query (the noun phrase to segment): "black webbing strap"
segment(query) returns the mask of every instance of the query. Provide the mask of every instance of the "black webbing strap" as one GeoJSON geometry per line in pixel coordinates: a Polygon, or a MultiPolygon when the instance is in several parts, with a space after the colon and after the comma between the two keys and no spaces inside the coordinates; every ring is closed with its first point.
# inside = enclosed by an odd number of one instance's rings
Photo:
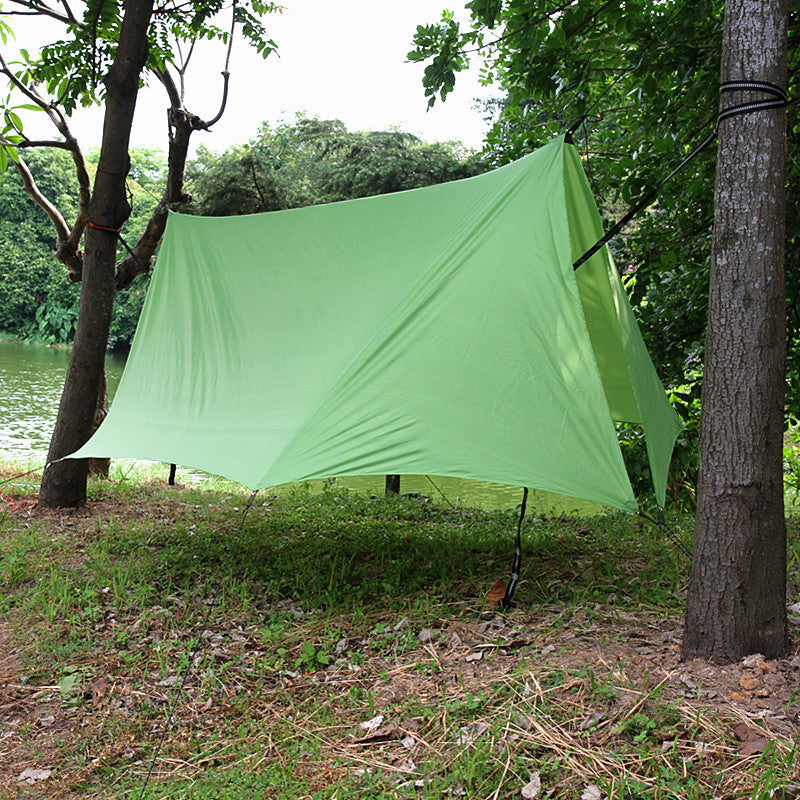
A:
{"type": "Polygon", "coordinates": [[[512,598],[519,580],[521,568],[521,528],[525,515],[529,489],[524,487],[523,496],[517,528],[515,540],[515,554],[512,567],[512,574],[504,596],[499,602],[499,606],[504,609],[510,608],[512,598]]]}
{"type": "Polygon", "coordinates": [[[721,121],[730,117],[755,111],[785,107],[788,103],[788,96],[785,90],[775,84],[765,81],[745,80],[722,82],[719,89],[720,93],[736,91],[758,91],[771,95],[773,99],[767,99],[737,104],[722,110],[717,117],[715,132],[721,121]]]}
{"type": "Polygon", "coordinates": [[[753,80],[724,81],[719,88],[720,94],[735,91],[758,91],[771,95],[771,99],[766,99],[732,105],[719,112],[712,132],[679,163],[667,176],[660,181],[597,242],[573,263],[573,270],[577,269],[615,236],[634,216],[651,203],[661,188],[702,151],[717,135],[719,123],[730,117],[751,112],[784,107],[788,104],[788,95],[782,88],[770,82],[753,80]]]}
{"type": "Polygon", "coordinates": [[[88,220],[87,223],[88,227],[115,235],[122,245],[144,273],[149,272],[147,270],[139,258],[128,244],[121,234],[121,229],[98,225],[88,220]]]}

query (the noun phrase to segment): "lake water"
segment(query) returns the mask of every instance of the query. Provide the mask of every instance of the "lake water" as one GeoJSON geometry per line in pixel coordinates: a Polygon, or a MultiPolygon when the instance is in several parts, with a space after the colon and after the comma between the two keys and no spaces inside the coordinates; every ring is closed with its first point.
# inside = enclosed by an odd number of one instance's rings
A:
{"type": "MultiPolygon", "coordinates": [[[[5,341],[0,341],[0,459],[38,468],[44,466],[69,360],[69,349],[5,341]]],[[[401,476],[401,492],[428,496],[438,501],[489,509],[513,509],[521,503],[522,488],[483,482],[433,476],[401,476]]],[[[532,492],[528,503],[534,513],[571,514],[596,513],[602,508],[594,504],[544,492],[532,492]]],[[[384,476],[340,477],[336,484],[363,493],[378,495],[384,492],[384,476]]],[[[105,361],[110,399],[118,385],[125,363],[123,356],[110,354],[105,361]]],[[[180,469],[178,474],[180,482],[202,482],[205,474],[195,470],[180,469]]],[[[311,481],[312,489],[321,489],[324,481],[311,481]]],[[[169,472],[165,465],[164,476],[169,472]]]]}
{"type": "MultiPolygon", "coordinates": [[[[50,437],[55,421],[69,359],[69,350],[64,348],[4,341],[0,341],[0,457],[33,466],[44,464],[48,451],[50,437]]],[[[124,358],[110,354],[105,362],[110,396],[113,396],[124,367],[124,358]]]]}

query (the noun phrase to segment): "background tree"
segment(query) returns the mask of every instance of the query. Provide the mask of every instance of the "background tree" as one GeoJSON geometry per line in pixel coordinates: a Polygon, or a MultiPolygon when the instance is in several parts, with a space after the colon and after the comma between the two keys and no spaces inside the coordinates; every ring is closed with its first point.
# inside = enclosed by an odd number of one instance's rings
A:
{"type": "MultiPolygon", "coordinates": [[[[213,20],[222,7],[221,0],[180,2],[172,0],[156,8],[151,0],[91,0],[73,8],[66,0],[52,6],[31,0],[11,0],[3,15],[37,14],[63,24],[65,37],[43,48],[40,57],[34,60],[22,49],[22,62],[14,65],[0,54],[0,72],[12,88],[3,113],[0,168],[13,160],[27,190],[48,213],[57,231],[56,257],[68,267],[71,280],[83,282],[74,345],[40,493],[40,503],[51,507],[83,504],[86,494],[86,462],[59,459],[87,441],[95,423],[95,409],[103,381],[103,360],[108,340],[115,289],[127,287],[137,275],[146,272],[164,229],[169,206],[185,200],[183,178],[190,137],[195,130],[207,130],[218,121],[224,110],[228,79],[227,60],[223,74],[222,103],[216,116],[206,121],[191,113],[184,105],[184,77],[197,38],[219,38],[231,45],[237,24],[249,42],[265,56],[274,49],[258,18],[277,7],[255,0],[245,0],[233,5],[231,30],[221,30],[213,20]],[[124,186],[130,166],[128,145],[138,89],[145,70],[155,77],[166,91],[169,109],[168,176],[164,193],[131,254],[116,265],[117,234],[131,213],[124,186]],[[79,186],[78,211],[72,226],[41,191],[18,150],[51,145],[71,153],[79,186]],[[86,105],[102,101],[105,108],[103,138],[95,180],[91,183],[81,148],[69,129],[68,119],[79,103],[86,105]],[[25,136],[19,112],[34,109],[47,114],[61,138],[51,141],[34,141],[25,136]],[[189,43],[188,53],[183,56],[179,42],[189,43]]],[[[6,45],[11,28],[2,22],[0,37],[6,45]]]]}
{"type": "MultiPolygon", "coordinates": [[[[724,7],[723,1],[630,0],[623,4],[600,0],[472,0],[468,25],[463,27],[447,12],[439,24],[419,26],[410,59],[427,62],[424,81],[430,104],[445,98],[472,57],[484,57],[485,78],[495,80],[506,95],[489,107],[495,121],[487,140],[487,151],[500,162],[522,155],[558,133],[572,132],[604,212],[611,217],[638,200],[709,133],[716,117],[724,7]]],[[[696,411],[704,354],[712,225],[713,146],[700,154],[678,179],[662,187],[657,202],[611,245],[620,261],[649,346],[667,384],[674,388],[685,409],[696,411]]],[[[786,568],[776,492],[781,490],[773,414],[784,411],[774,380],[750,410],[771,430],[771,446],[752,449],[743,435],[723,458],[719,449],[714,490],[731,503],[725,518],[731,524],[735,506],[740,514],[735,533],[716,527],[695,556],[695,570],[711,549],[719,547],[724,555],[711,562],[701,580],[707,587],[725,585],[712,606],[709,595],[699,599],[697,578],[691,588],[704,624],[693,629],[718,634],[707,654],[723,661],[760,647],[776,654],[786,644],[780,614],[782,580],[776,580],[768,604],[762,589],[786,568]],[[738,492],[733,485],[737,471],[729,470],[734,451],[745,460],[746,481],[738,492]],[[760,527],[753,522],[767,508],[754,498],[762,491],[770,495],[769,522],[760,527]],[[744,604],[767,604],[763,616],[745,614],[744,604]],[[755,477],[755,459],[765,464],[771,478],[755,477]],[[760,639],[751,628],[760,623],[768,629],[760,639]],[[728,604],[723,615],[718,612],[723,599],[728,604]],[[744,494],[753,501],[745,510],[744,494]]],[[[788,300],[789,410],[797,415],[800,356],[798,350],[799,214],[790,214],[786,240],[790,294],[788,300]]],[[[790,209],[799,207],[800,139],[796,106],[789,106],[789,168],[786,179],[790,209]]],[[[794,0],[775,13],[789,17],[788,92],[796,93],[800,61],[797,49],[800,3],[794,0]]],[[[783,305],[772,298],[770,309],[756,303],[760,348],[767,346],[771,318],[783,319],[783,305]]],[[[737,438],[734,400],[714,406],[724,417],[728,437],[737,438]]],[[[759,272],[741,275],[737,291],[752,291],[759,272]]],[[[780,220],[766,213],[763,222],[781,237],[780,220]]],[[[723,277],[715,303],[717,310],[728,301],[723,277]]],[[[760,152],[752,137],[744,148],[749,159],[760,152]]],[[[739,374],[758,380],[750,360],[739,374]]],[[[763,78],[764,64],[756,63],[755,73],[735,76],[763,78]]],[[[767,4],[754,4],[761,9],[753,19],[764,24],[767,4]]],[[[740,55],[735,67],[746,71],[749,63],[740,55]]],[[[715,514],[713,501],[698,519],[715,514]]],[[[746,299],[729,297],[740,311],[746,299]]],[[[712,492],[709,480],[700,486],[702,492],[712,492]]],[[[696,640],[690,639],[687,653],[695,652],[696,640]]],[[[766,71],[780,77],[773,64],[766,71]]],[[[783,280],[776,270],[770,280],[783,280]]],[[[685,452],[695,453],[695,440],[685,452]]],[[[748,341],[739,328],[740,342],[748,341]]]]}
{"type": "Polygon", "coordinates": [[[187,167],[187,178],[194,201],[189,208],[195,213],[214,216],[278,210],[406,190],[471,176],[486,170],[488,166],[485,161],[468,152],[458,143],[426,144],[411,134],[400,131],[350,132],[340,121],[305,118],[301,114],[293,124],[281,124],[274,128],[264,124],[255,140],[248,144],[231,148],[220,157],[201,147],[196,159],[187,167]]]}
{"type": "MultiPolygon", "coordinates": [[[[12,337],[53,343],[70,344],[74,334],[80,286],[69,282],[66,270],[52,255],[55,245],[55,230],[46,213],[27,193],[15,169],[0,175],[0,272],[0,331],[12,337]]],[[[130,150],[131,169],[125,185],[132,210],[127,225],[133,230],[143,230],[162,192],[166,174],[166,162],[162,152],[144,147],[130,150]]],[[[26,161],[43,194],[51,198],[66,218],[73,218],[77,211],[77,185],[73,163],[68,153],[59,149],[38,149],[26,153],[26,161]]],[[[149,274],[137,276],[130,286],[116,292],[109,338],[109,348],[123,349],[129,346],[145,295],[149,274]]],[[[94,148],[85,156],[89,176],[95,175],[99,151],[94,148]]],[[[120,244],[117,255],[118,261],[127,254],[120,244]]]]}

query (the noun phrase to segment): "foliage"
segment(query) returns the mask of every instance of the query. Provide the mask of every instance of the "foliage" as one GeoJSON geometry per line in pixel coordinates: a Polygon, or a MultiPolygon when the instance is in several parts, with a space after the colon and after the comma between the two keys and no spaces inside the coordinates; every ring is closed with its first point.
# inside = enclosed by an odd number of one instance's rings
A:
{"type": "MultiPolygon", "coordinates": [[[[54,233],[48,217],[26,192],[16,171],[8,171],[0,178],[0,331],[21,338],[36,338],[56,342],[70,342],[74,328],[55,323],[56,315],[70,313],[77,305],[80,287],[69,282],[64,267],[53,259],[54,233]]],[[[142,229],[159,199],[166,173],[165,157],[161,151],[150,148],[131,149],[131,169],[127,184],[132,211],[123,235],[142,229]]],[[[71,158],[61,150],[35,150],[25,156],[36,176],[38,185],[66,213],[73,217],[76,212],[77,187],[71,158]]],[[[132,287],[117,292],[109,342],[110,348],[124,348],[130,345],[149,282],[149,275],[138,276],[132,287]]],[[[92,174],[96,168],[99,151],[93,149],[87,156],[88,168],[92,174]]],[[[121,243],[118,248],[119,258],[126,254],[121,243]]]]}
{"type": "MultiPolygon", "coordinates": [[[[98,104],[104,101],[106,90],[103,80],[113,61],[118,44],[124,7],[123,0],[88,1],[68,7],[51,9],[44,2],[28,12],[55,19],[64,24],[64,36],[44,45],[39,54],[20,47],[18,60],[12,63],[20,80],[26,85],[40,85],[48,95],[54,98],[67,118],[79,108],[98,104]]],[[[222,0],[192,0],[186,3],[175,0],[160,4],[151,18],[148,30],[148,58],[145,69],[154,76],[171,67],[183,70],[181,42],[193,43],[199,40],[217,40],[227,44],[231,35],[230,29],[220,27],[220,13],[227,7],[222,0]]],[[[233,6],[233,18],[243,39],[264,57],[275,51],[276,45],[268,36],[261,17],[280,11],[276,4],[259,0],[244,0],[233,6]]],[[[8,144],[4,152],[14,155],[14,144],[24,143],[24,114],[45,110],[18,93],[11,93],[0,105],[7,128],[2,135],[8,144]]],[[[8,42],[12,34],[9,24],[0,19],[3,45],[8,42]]],[[[8,12],[18,11],[17,6],[28,6],[23,0],[7,0],[8,12]]]]}
{"type": "Polygon", "coordinates": [[[69,343],[74,334],[78,316],[78,309],[76,304],[68,309],[53,303],[43,303],[37,310],[35,316],[38,338],[47,343],[69,343]]]}
{"type": "MultiPolygon", "coordinates": [[[[249,145],[235,146],[220,156],[202,147],[187,171],[196,198],[190,209],[203,214],[251,213],[408,189],[477,174],[487,167],[483,162],[468,154],[457,144],[427,144],[401,131],[351,133],[339,122],[299,118],[295,125],[282,125],[273,130],[265,125],[258,139],[249,145]]],[[[44,303],[72,309],[79,289],[68,283],[63,267],[52,260],[53,236],[48,218],[26,193],[15,170],[0,176],[0,192],[3,198],[0,213],[0,329],[17,336],[31,335],[37,329],[36,312],[44,303]]],[[[131,215],[122,232],[126,240],[143,228],[159,199],[166,176],[166,160],[161,150],[137,147],[130,152],[131,166],[127,184],[131,215]]],[[[75,214],[76,184],[69,157],[60,151],[34,151],[27,157],[44,192],[75,214]]],[[[111,349],[130,346],[149,283],[149,275],[140,275],[130,287],[117,292],[109,339],[111,349]]],[[[99,157],[98,149],[87,153],[88,170],[93,174],[99,157]]],[[[117,257],[123,258],[126,252],[120,243],[117,257]]]]}
{"type": "Polygon", "coordinates": [[[406,190],[471,176],[485,170],[487,165],[455,143],[426,144],[411,134],[400,131],[349,132],[340,121],[300,117],[292,124],[281,124],[273,129],[264,123],[258,137],[249,144],[232,148],[219,157],[202,148],[196,160],[186,169],[195,199],[191,209],[196,213],[216,216],[277,210],[406,190]]]}
{"type": "MultiPolygon", "coordinates": [[[[724,2],[720,0],[664,0],[629,0],[623,4],[597,0],[568,0],[562,4],[546,0],[474,0],[467,4],[470,22],[464,27],[447,11],[439,23],[419,26],[409,59],[427,63],[423,84],[430,103],[446,97],[458,72],[477,59],[482,60],[485,81],[495,81],[503,97],[487,104],[494,121],[487,138],[485,155],[499,164],[518,157],[556,136],[571,130],[604,215],[611,221],[637,202],[711,132],[716,112],[724,2]]],[[[627,282],[643,334],[663,381],[671,387],[697,386],[702,367],[712,233],[714,144],[710,145],[659,191],[658,200],[610,244],[627,282]]],[[[787,247],[789,354],[788,407],[796,414],[800,404],[800,215],[792,212],[800,202],[800,124],[795,103],[788,108],[789,129],[787,247]]],[[[791,0],[789,96],[796,96],[800,71],[800,1],[791,0]]],[[[696,387],[691,402],[679,406],[691,434],[696,428],[696,387]]]]}

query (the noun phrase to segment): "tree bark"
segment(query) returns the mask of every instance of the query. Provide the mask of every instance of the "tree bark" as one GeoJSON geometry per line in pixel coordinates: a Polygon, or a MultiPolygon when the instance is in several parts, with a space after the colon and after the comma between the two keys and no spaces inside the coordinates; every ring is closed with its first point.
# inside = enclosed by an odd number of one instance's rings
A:
{"type": "MultiPolygon", "coordinates": [[[[699,657],[727,664],[757,651],[770,659],[785,654],[788,644],[786,605],[786,538],[782,473],[786,346],[784,278],[786,121],[785,109],[770,109],[732,117],[720,122],[715,193],[715,217],[699,451],[698,499],[692,567],[688,590],[683,649],[684,658],[699,657]]],[[[727,0],[721,74],[722,81],[752,79],[786,86],[788,0],[727,0]]],[[[723,106],[764,98],[757,92],[723,94],[723,106]]]]}
{"type": "MultiPolygon", "coordinates": [[[[85,460],[57,460],[81,447],[90,437],[98,392],[102,376],[114,297],[117,236],[97,228],[89,227],[86,232],[83,265],[83,277],[77,329],[63,392],[40,491],[39,504],[48,507],[79,506],[85,502],[87,465],[85,460]]],[[[130,214],[125,192],[125,180],[129,169],[128,146],[141,73],[147,58],[147,35],[154,0],[126,0],[117,53],[105,81],[106,91],[103,138],[88,218],[93,224],[118,230],[130,214]]]]}
{"type": "MultiPolygon", "coordinates": [[[[104,368],[100,382],[90,435],[93,435],[98,429],[108,414],[109,408],[106,373],[104,368]]],[[[88,458],[88,475],[109,478],[111,458],[88,458]]]]}

